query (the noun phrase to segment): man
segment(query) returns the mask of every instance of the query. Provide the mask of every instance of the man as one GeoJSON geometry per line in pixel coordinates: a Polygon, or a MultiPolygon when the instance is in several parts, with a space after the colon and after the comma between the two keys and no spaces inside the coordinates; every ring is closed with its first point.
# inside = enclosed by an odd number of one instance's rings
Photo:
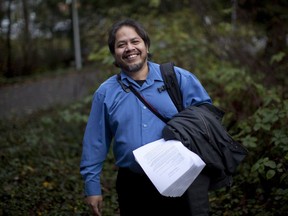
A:
{"type": "MultiPolygon", "coordinates": [[[[149,53],[150,41],[149,36],[140,24],[133,20],[127,19],[114,24],[109,33],[108,46],[115,60],[115,65],[121,69],[119,78],[115,75],[106,80],[97,90],[94,95],[91,111],[86,128],[83,141],[83,150],[80,170],[85,182],[85,189],[86,201],[91,208],[94,215],[101,215],[102,199],[100,177],[103,164],[109,150],[110,144],[113,138],[113,151],[116,165],[119,167],[116,184],[120,212],[121,216],[146,216],[161,215],[166,216],[204,215],[208,215],[208,187],[209,182],[205,176],[200,175],[190,187],[191,192],[189,196],[185,193],[181,198],[171,198],[162,196],[150,181],[134,158],[132,151],[148,143],[162,138],[162,133],[165,123],[155,115],[130,91],[125,91],[124,86],[133,86],[164,118],[171,118],[178,112],[166,91],[158,91],[164,84],[158,64],[151,62],[149,53]],[[198,193],[197,187],[204,183],[207,193],[198,193]]],[[[184,107],[206,103],[212,104],[211,99],[197,78],[191,73],[179,67],[175,67],[176,74],[182,94],[184,107]]]]}

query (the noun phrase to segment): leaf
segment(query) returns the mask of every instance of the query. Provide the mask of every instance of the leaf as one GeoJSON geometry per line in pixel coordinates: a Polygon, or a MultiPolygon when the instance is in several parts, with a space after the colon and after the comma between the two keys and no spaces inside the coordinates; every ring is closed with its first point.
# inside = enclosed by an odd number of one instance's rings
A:
{"type": "Polygon", "coordinates": [[[264,165],[267,167],[273,168],[272,169],[276,168],[276,163],[274,161],[268,160],[270,161],[264,162],[264,165]]]}
{"type": "Polygon", "coordinates": [[[286,55],[284,52],[280,52],[272,56],[270,63],[271,64],[273,64],[275,62],[279,62],[283,60],[283,59],[286,55]]]}
{"type": "Polygon", "coordinates": [[[266,176],[267,180],[268,180],[274,177],[276,172],[274,171],[276,170],[268,170],[268,173],[267,171],[266,176]]]}
{"type": "Polygon", "coordinates": [[[258,170],[259,168],[259,163],[257,163],[253,165],[251,169],[252,172],[254,172],[258,170]]]}
{"type": "Polygon", "coordinates": [[[251,137],[253,136],[249,135],[241,139],[241,143],[242,142],[244,146],[252,148],[256,148],[257,146],[257,138],[255,137],[251,137]]]}
{"type": "Polygon", "coordinates": [[[161,2],[161,0],[150,0],[149,5],[149,6],[157,8],[157,6],[158,8],[161,2]]]}
{"type": "Polygon", "coordinates": [[[288,161],[288,153],[286,153],[284,157],[284,159],[288,161]]]}

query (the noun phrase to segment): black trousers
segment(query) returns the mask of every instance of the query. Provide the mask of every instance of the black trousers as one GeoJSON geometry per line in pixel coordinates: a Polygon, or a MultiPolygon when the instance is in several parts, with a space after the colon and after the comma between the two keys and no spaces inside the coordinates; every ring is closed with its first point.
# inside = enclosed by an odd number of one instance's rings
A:
{"type": "Polygon", "coordinates": [[[209,179],[205,174],[200,174],[185,193],[180,197],[166,197],[161,195],[146,175],[142,174],[137,174],[125,168],[119,168],[116,184],[116,188],[118,195],[118,199],[121,216],[171,216],[205,216],[209,215],[209,204],[208,195],[209,179]]]}

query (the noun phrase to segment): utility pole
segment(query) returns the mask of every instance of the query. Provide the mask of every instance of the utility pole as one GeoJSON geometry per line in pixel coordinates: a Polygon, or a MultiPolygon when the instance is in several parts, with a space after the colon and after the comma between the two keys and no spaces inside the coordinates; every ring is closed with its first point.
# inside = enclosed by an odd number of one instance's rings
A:
{"type": "MultiPolygon", "coordinates": [[[[78,70],[80,70],[82,67],[81,51],[80,40],[78,16],[77,5],[77,0],[72,0],[72,13],[73,31],[74,49],[75,58],[76,68],[78,70]]],[[[70,1],[71,3],[71,0],[70,1]]]]}
{"type": "Polygon", "coordinates": [[[231,0],[232,5],[232,9],[231,22],[233,32],[235,32],[237,27],[237,23],[236,25],[237,19],[237,9],[238,5],[237,7],[238,3],[237,0],[231,0]]]}

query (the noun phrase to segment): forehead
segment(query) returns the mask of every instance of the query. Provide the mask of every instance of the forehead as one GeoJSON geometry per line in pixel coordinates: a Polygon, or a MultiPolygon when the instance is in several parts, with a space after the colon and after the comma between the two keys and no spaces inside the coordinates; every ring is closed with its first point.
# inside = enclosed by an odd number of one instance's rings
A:
{"type": "Polygon", "coordinates": [[[140,37],[133,27],[127,26],[122,26],[122,27],[118,29],[118,32],[117,30],[115,37],[116,35],[116,42],[119,41],[123,41],[128,40],[134,38],[140,38],[140,37]]]}

